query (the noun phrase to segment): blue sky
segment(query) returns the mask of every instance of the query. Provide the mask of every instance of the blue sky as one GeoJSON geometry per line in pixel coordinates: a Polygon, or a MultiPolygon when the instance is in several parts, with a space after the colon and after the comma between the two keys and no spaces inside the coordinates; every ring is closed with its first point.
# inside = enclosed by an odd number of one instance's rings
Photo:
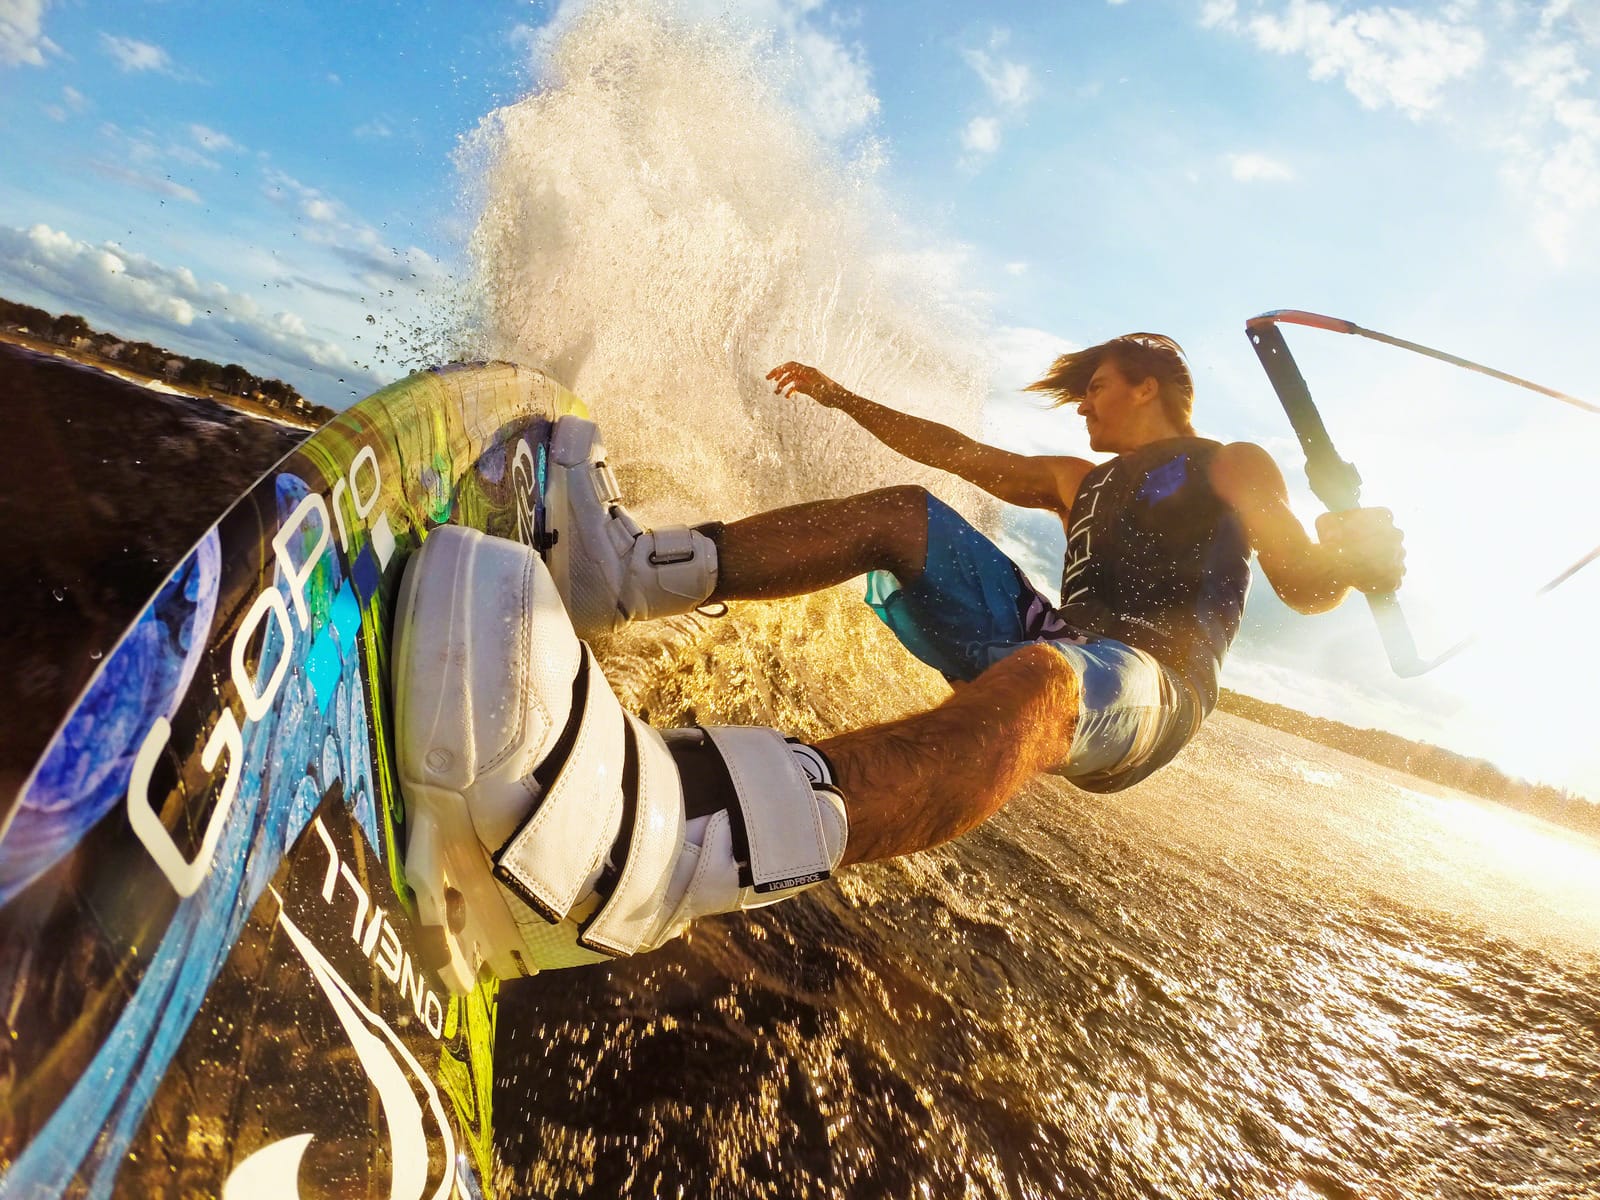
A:
{"type": "MultiPolygon", "coordinates": [[[[973,4],[674,0],[690,20],[732,12],[744,27],[765,30],[798,120],[840,163],[870,163],[874,189],[950,292],[962,296],[992,358],[984,428],[994,440],[1031,452],[1081,449],[1070,414],[1042,418],[1013,392],[1058,350],[1137,328],[1174,333],[1195,364],[1202,431],[1267,444],[1311,517],[1293,442],[1242,335],[1246,316],[1282,306],[1326,312],[1488,362],[1578,394],[1592,393],[1600,285],[1600,2],[1367,4],[1354,0],[1151,0],[973,4]]],[[[95,324],[288,379],[317,401],[342,406],[429,355],[468,275],[473,190],[454,165],[461,143],[487,115],[533,88],[550,44],[589,4],[219,4],[0,0],[0,101],[7,155],[0,177],[0,294],[86,315],[95,324]]],[[[1473,596],[1487,556],[1520,581],[1564,565],[1597,540],[1587,467],[1600,430],[1487,394],[1343,338],[1289,334],[1346,453],[1364,468],[1370,500],[1395,507],[1442,594],[1473,596]],[[1516,522],[1479,526],[1510,497],[1522,505],[1516,522]]],[[[1401,728],[1600,795],[1600,756],[1588,748],[1595,586],[1579,579],[1516,627],[1555,640],[1560,652],[1492,649],[1415,684],[1388,677],[1359,605],[1319,622],[1291,621],[1258,586],[1250,626],[1224,682],[1333,716],[1401,728]]],[[[1052,578],[1055,530],[1024,519],[1008,528],[1009,545],[1043,581],[1052,578]]]]}

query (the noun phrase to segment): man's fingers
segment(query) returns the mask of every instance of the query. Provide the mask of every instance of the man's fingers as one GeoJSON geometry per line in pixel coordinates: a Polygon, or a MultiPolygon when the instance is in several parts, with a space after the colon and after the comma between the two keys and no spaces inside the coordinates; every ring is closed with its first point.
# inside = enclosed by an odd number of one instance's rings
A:
{"type": "Polygon", "coordinates": [[[791,361],[780,365],[768,373],[767,379],[775,382],[775,390],[781,394],[790,395],[803,381],[803,366],[791,361]]]}
{"type": "Polygon", "coordinates": [[[767,378],[775,383],[775,393],[791,398],[797,393],[808,396],[825,407],[837,407],[840,389],[830,378],[814,367],[801,363],[792,361],[780,365],[767,374],[767,378]]]}
{"type": "Polygon", "coordinates": [[[797,391],[814,396],[818,387],[820,375],[813,369],[794,362],[775,369],[767,378],[775,381],[775,391],[782,395],[792,397],[797,391]]]}
{"type": "Polygon", "coordinates": [[[1366,592],[1383,592],[1397,589],[1405,573],[1405,552],[1402,532],[1394,525],[1393,513],[1388,508],[1366,508],[1323,514],[1317,518],[1318,539],[1342,561],[1351,584],[1366,592]]]}

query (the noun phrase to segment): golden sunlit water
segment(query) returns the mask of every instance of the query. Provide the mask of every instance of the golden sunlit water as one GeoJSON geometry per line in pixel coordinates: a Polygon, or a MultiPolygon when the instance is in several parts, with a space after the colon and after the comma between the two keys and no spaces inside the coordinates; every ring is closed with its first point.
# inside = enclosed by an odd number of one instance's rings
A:
{"type": "MultiPolygon", "coordinates": [[[[1171,767],[1119,797],[1091,797],[1046,776],[977,833],[928,855],[853,871],[793,902],[752,915],[709,919],[662,952],[611,966],[548,974],[502,991],[495,1109],[506,1182],[532,1195],[1120,1197],[1592,1196],[1600,1187],[1600,847],[1577,836],[1221,714],[1171,767]]],[[[882,451],[838,414],[771,395],[765,372],[790,357],[814,362],[870,396],[974,431],[985,382],[973,305],[952,290],[950,264],[908,242],[875,190],[873,146],[825,147],[781,102],[786,70],[737,29],[685,31],[631,2],[593,7],[551,45],[543,89],[493,116],[463,152],[477,204],[474,348],[550,367],[591,402],[632,507],[648,521],[728,519],[771,506],[898,482],[926,482],[980,521],[989,515],[973,494],[882,451]]],[[[816,597],[637,627],[599,649],[613,686],[656,724],[761,722],[812,738],[938,703],[945,686],[903,652],[845,587],[816,597]]]]}
{"type": "MultiPolygon", "coordinates": [[[[1572,833],[1220,713],[1174,765],[1121,797],[1092,797],[1046,776],[978,832],[931,854],[853,871],[783,907],[702,922],[679,944],[619,965],[540,976],[501,993],[496,1110],[507,1176],[538,1195],[963,1196],[1595,1196],[1600,1180],[1600,847],[1572,833]]],[[[639,631],[610,649],[625,695],[661,722],[786,720],[803,731],[832,724],[838,711],[886,716],[885,683],[903,698],[940,686],[897,665],[898,648],[842,595],[777,606],[741,606],[711,629],[668,631],[661,656],[639,631]]]]}

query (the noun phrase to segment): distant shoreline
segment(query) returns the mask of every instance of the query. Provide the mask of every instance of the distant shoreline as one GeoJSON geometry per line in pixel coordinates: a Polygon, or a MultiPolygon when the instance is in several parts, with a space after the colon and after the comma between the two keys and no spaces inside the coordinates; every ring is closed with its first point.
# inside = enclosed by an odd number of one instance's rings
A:
{"type": "Polygon", "coordinates": [[[1536,784],[1508,776],[1487,760],[1471,758],[1431,745],[1372,728],[1361,729],[1223,688],[1218,703],[1219,710],[1351,754],[1355,757],[1521,811],[1594,838],[1600,838],[1600,804],[1574,792],[1544,784],[1536,784]]]}
{"type": "Polygon", "coordinates": [[[130,369],[127,365],[77,350],[9,328],[0,327],[0,341],[34,353],[43,354],[86,367],[140,386],[155,385],[158,392],[182,398],[205,400],[247,416],[310,432],[321,428],[319,423],[243,397],[198,388],[130,369]]]}

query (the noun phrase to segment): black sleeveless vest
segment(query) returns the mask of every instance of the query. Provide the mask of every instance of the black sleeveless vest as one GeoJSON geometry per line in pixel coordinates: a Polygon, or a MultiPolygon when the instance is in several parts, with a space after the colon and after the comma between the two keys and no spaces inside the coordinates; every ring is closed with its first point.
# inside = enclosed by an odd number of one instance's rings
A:
{"type": "Polygon", "coordinates": [[[1067,623],[1083,631],[1106,635],[1148,652],[1185,678],[1208,713],[1217,702],[1217,671],[1239,627],[1250,580],[1249,545],[1237,514],[1213,491],[1207,476],[1220,442],[1186,437],[1163,440],[1121,455],[1094,468],[1082,481],[1070,514],[1059,611],[1067,623]]]}

